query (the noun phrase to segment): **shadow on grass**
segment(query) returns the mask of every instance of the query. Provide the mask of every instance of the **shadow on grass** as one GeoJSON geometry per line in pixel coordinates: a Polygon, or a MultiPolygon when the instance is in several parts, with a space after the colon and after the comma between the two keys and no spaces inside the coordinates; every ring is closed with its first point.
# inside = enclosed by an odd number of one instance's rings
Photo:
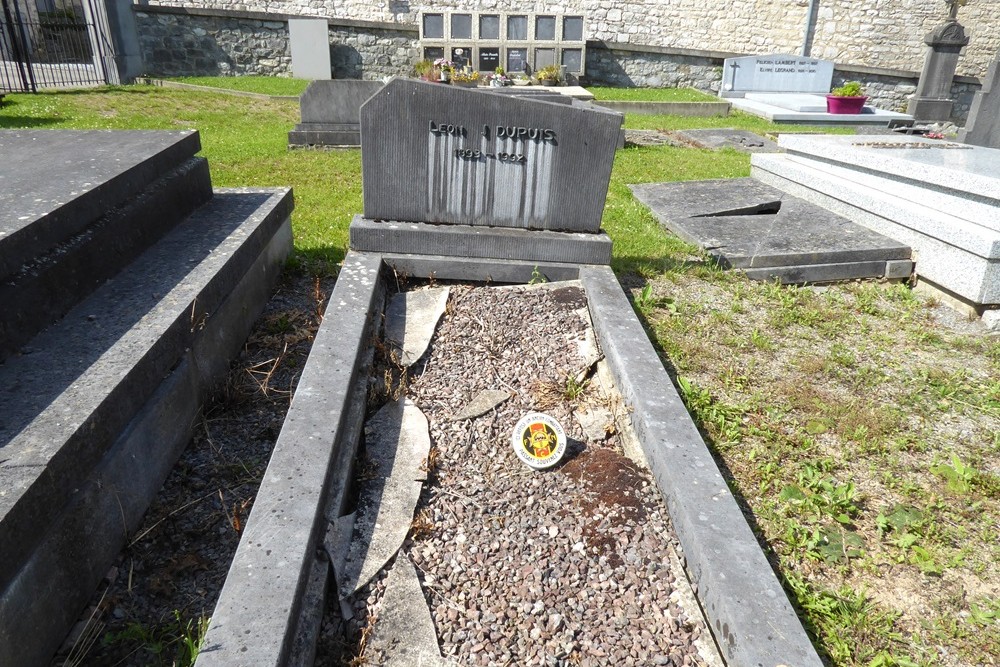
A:
{"type": "Polygon", "coordinates": [[[17,116],[8,115],[0,109],[0,128],[7,129],[23,129],[49,126],[58,123],[60,119],[51,117],[17,116]]]}

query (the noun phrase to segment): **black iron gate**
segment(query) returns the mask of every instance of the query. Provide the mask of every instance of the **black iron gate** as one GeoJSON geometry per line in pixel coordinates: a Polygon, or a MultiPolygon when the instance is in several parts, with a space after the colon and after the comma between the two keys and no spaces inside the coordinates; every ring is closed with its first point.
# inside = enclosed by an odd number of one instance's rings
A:
{"type": "Polygon", "coordinates": [[[108,27],[106,9],[102,0],[0,0],[0,92],[36,92],[41,88],[64,88],[117,83],[117,73],[108,27]]]}

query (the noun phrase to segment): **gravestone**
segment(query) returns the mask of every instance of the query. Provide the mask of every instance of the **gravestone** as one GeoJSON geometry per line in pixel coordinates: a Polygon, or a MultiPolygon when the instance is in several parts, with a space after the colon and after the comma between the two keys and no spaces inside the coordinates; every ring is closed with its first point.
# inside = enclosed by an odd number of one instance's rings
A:
{"type": "Polygon", "coordinates": [[[992,62],[984,79],[981,90],[976,93],[972,104],[965,128],[958,135],[959,141],[980,146],[995,148],[1000,148],[1000,89],[997,85],[1000,74],[1000,54],[996,59],[992,62]]]}
{"type": "Polygon", "coordinates": [[[969,38],[964,31],[964,27],[955,20],[951,20],[926,35],[925,39],[928,49],[920,79],[916,91],[907,108],[907,112],[919,121],[946,121],[950,119],[954,102],[950,97],[953,80],[961,50],[970,42],[969,38]]]}
{"type": "Polygon", "coordinates": [[[370,219],[596,233],[599,229],[623,115],[596,107],[583,107],[488,93],[412,80],[394,79],[363,105],[361,115],[363,149],[364,217],[370,219]]]}
{"type": "Polygon", "coordinates": [[[289,18],[288,25],[293,77],[314,80],[330,80],[332,76],[329,36],[329,25],[326,19],[302,18],[289,18]]]}
{"type": "Polygon", "coordinates": [[[310,83],[300,99],[301,122],[289,133],[289,145],[293,147],[314,146],[350,147],[360,146],[360,108],[365,101],[383,87],[384,83],[377,81],[343,80],[318,80],[310,83]]]}
{"type": "Polygon", "coordinates": [[[722,97],[742,97],[747,93],[826,93],[830,91],[834,66],[833,62],[819,59],[787,54],[767,55],[729,58],[724,61],[723,79],[719,94],[722,97]]]}

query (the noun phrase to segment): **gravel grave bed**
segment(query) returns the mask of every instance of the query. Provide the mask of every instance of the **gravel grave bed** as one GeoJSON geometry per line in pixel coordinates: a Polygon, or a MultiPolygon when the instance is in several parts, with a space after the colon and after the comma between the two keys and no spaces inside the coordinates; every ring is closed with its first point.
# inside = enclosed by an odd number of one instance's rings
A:
{"type": "MultiPolygon", "coordinates": [[[[580,315],[586,312],[586,293],[576,282],[512,288],[452,285],[447,311],[424,358],[401,377],[389,362],[383,369],[398,374],[394,387],[381,389],[395,398],[404,392],[428,417],[431,441],[430,470],[409,536],[397,558],[408,557],[416,567],[444,658],[461,665],[715,665],[719,658],[675,553],[680,552],[660,493],[644,464],[626,456],[628,431],[626,414],[614,391],[605,391],[592,362],[583,358],[580,345],[590,325],[580,315]],[[533,471],[516,458],[509,436],[521,415],[540,410],[560,420],[569,442],[563,462],[548,471],[533,471]],[[451,420],[480,390],[505,389],[513,396],[479,418],[451,420]]],[[[385,570],[352,598],[354,618],[344,623],[333,595],[324,622],[316,665],[389,665],[393,658],[367,642],[377,624],[385,578],[385,570]]],[[[360,454],[357,469],[364,471],[364,454],[360,454]]]]}

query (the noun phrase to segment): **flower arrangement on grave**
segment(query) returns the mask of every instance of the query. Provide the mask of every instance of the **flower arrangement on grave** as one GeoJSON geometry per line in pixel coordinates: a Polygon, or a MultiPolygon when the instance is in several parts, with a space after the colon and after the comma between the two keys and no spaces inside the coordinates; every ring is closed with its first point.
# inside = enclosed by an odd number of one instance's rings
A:
{"type": "Polygon", "coordinates": [[[429,60],[423,60],[416,63],[413,67],[413,76],[426,81],[436,81],[438,78],[438,74],[433,62],[429,60]]]}
{"type": "Polygon", "coordinates": [[[542,68],[537,73],[536,77],[541,84],[548,86],[556,85],[561,80],[561,68],[557,65],[553,64],[542,68]]]}
{"type": "Polygon", "coordinates": [[[493,87],[501,87],[511,85],[511,79],[507,76],[503,67],[498,65],[493,74],[488,76],[489,85],[493,87]]]}
{"type": "Polygon", "coordinates": [[[480,83],[481,74],[477,71],[466,68],[466,69],[454,71],[451,78],[453,85],[457,85],[465,87],[475,87],[480,83]]]}
{"type": "Polygon", "coordinates": [[[530,77],[524,73],[519,73],[512,76],[511,79],[512,83],[516,86],[523,86],[530,85],[531,81],[530,77]]]}
{"type": "Polygon", "coordinates": [[[439,74],[438,80],[441,82],[449,82],[454,71],[455,67],[453,61],[443,58],[439,58],[434,61],[434,66],[439,74]]]}
{"type": "Polygon", "coordinates": [[[833,88],[827,96],[827,109],[829,113],[838,114],[857,114],[861,113],[868,98],[864,93],[861,83],[857,81],[848,81],[841,86],[833,88]]]}

